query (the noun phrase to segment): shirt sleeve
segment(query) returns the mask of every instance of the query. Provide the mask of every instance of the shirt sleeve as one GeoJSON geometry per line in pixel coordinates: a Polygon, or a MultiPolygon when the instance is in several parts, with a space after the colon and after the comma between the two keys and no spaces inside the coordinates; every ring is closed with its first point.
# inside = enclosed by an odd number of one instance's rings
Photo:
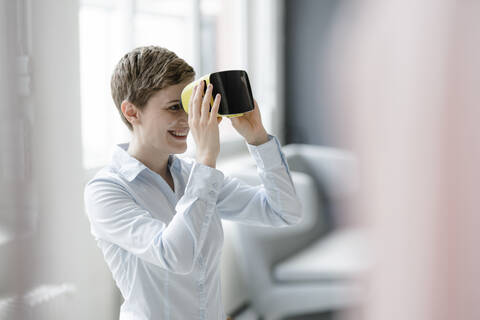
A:
{"type": "Polygon", "coordinates": [[[258,174],[263,184],[257,186],[252,186],[234,177],[225,177],[224,184],[219,195],[217,205],[219,215],[223,219],[236,221],[240,223],[261,226],[269,226],[280,227],[300,223],[302,216],[302,206],[296,191],[285,156],[282,151],[278,140],[275,136],[268,134],[269,141],[258,146],[247,144],[249,152],[256,162],[258,174]]]}
{"type": "Polygon", "coordinates": [[[85,186],[84,198],[87,214],[91,224],[92,233],[98,238],[114,243],[142,259],[174,273],[189,274],[193,268],[194,262],[203,245],[211,218],[216,213],[216,203],[224,176],[222,172],[214,168],[195,162],[192,167],[183,197],[179,199],[175,208],[176,213],[169,223],[153,217],[151,213],[140,206],[126,188],[112,179],[100,178],[94,179],[85,186]]]}

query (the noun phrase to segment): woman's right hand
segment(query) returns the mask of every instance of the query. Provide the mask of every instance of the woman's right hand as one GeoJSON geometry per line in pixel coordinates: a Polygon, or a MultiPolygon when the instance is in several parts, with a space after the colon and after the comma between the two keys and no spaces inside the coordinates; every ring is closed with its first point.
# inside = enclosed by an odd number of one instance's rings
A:
{"type": "Polygon", "coordinates": [[[223,119],[217,115],[221,97],[219,93],[216,96],[210,113],[210,102],[212,98],[212,94],[213,86],[210,84],[207,88],[204,96],[204,81],[201,81],[198,85],[194,87],[192,94],[193,98],[190,100],[188,110],[188,123],[196,144],[196,160],[200,163],[215,168],[218,155],[220,150],[219,131],[219,124],[223,119]]]}

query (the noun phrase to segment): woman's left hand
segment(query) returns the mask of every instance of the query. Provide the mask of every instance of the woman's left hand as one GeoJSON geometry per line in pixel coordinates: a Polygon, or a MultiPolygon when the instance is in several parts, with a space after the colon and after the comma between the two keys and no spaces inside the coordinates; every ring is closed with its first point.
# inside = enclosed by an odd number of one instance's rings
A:
{"type": "Polygon", "coordinates": [[[244,137],[248,144],[255,145],[259,145],[264,143],[268,141],[268,135],[262,123],[261,118],[260,112],[256,101],[254,98],[254,109],[251,111],[239,117],[230,118],[232,125],[240,135],[244,137]]]}

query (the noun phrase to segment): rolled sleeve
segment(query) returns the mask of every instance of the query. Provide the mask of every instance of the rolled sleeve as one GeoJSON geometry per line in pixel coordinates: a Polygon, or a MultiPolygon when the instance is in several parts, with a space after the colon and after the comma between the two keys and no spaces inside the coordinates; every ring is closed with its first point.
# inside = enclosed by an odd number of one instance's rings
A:
{"type": "Polygon", "coordinates": [[[282,164],[282,160],[281,155],[278,151],[279,144],[276,137],[272,135],[268,134],[268,141],[262,144],[257,146],[246,143],[248,149],[250,153],[254,159],[260,169],[267,169],[280,167],[282,164]]]}
{"type": "Polygon", "coordinates": [[[236,178],[227,177],[225,185],[219,198],[219,202],[220,214],[222,218],[253,225],[282,227],[298,223],[302,217],[302,207],[296,192],[292,177],[291,176],[286,158],[281,149],[280,143],[275,136],[268,134],[269,141],[257,146],[247,144],[248,149],[257,164],[257,171],[262,182],[262,186],[251,186],[236,178]]]}
{"type": "Polygon", "coordinates": [[[254,159],[260,172],[271,171],[279,168],[284,166],[285,169],[293,189],[294,194],[296,195],[294,184],[286,158],[281,149],[281,145],[276,136],[268,134],[269,141],[266,142],[258,146],[251,145],[247,143],[248,150],[254,159]]]}
{"type": "Polygon", "coordinates": [[[184,196],[177,202],[176,210],[184,212],[183,217],[184,223],[190,231],[194,242],[193,251],[194,249],[194,257],[197,257],[206,240],[209,226],[215,214],[217,201],[220,190],[223,186],[224,176],[223,172],[216,169],[194,161],[187,183],[184,196]],[[195,202],[204,204],[204,208],[201,210],[194,211],[184,210],[189,207],[195,202]]]}
{"type": "Polygon", "coordinates": [[[193,165],[186,187],[185,193],[192,197],[196,197],[209,203],[215,203],[224,180],[224,174],[220,170],[195,162],[193,165]]]}

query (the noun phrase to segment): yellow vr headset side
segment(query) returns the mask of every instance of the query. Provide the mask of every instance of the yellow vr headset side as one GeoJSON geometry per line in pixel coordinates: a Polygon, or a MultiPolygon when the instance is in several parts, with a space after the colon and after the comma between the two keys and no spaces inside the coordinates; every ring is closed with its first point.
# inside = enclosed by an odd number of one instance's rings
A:
{"type": "Polygon", "coordinates": [[[196,80],[188,84],[183,90],[181,94],[181,104],[186,113],[188,113],[189,102],[192,97],[194,87],[202,81],[205,81],[204,92],[209,84],[213,85],[212,97],[210,103],[210,111],[213,104],[213,97],[215,97],[217,93],[221,93],[221,100],[217,115],[229,118],[237,117],[241,116],[245,113],[253,110],[254,106],[253,97],[247,73],[242,70],[228,70],[226,71],[216,72],[207,74],[196,80]]]}

